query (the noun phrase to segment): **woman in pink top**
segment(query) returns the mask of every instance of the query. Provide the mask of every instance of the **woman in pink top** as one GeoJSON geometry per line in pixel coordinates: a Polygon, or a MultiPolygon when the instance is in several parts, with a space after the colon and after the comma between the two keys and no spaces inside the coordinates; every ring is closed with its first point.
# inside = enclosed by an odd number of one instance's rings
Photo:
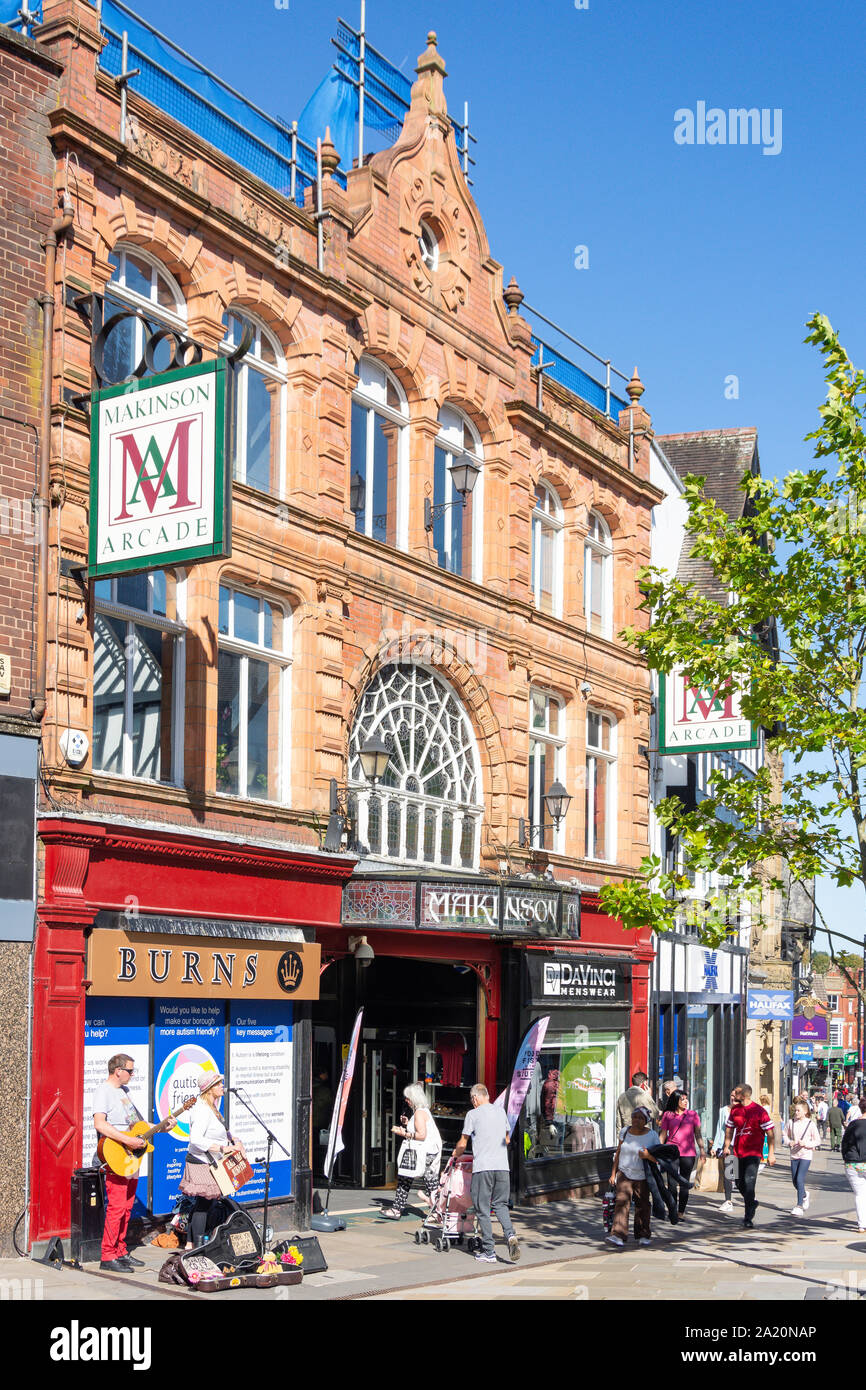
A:
{"type": "MultiPolygon", "coordinates": [[[[700,1118],[697,1112],[689,1108],[689,1096],[684,1092],[674,1091],[667,1102],[659,1126],[660,1142],[675,1145],[679,1152],[679,1169],[682,1177],[689,1180],[697,1159],[696,1144],[699,1149],[702,1161],[705,1156],[705,1145],[700,1126],[700,1118]]],[[[680,1184],[678,1197],[679,1215],[681,1220],[686,1209],[690,1188],[680,1184]]]]}
{"type": "Polygon", "coordinates": [[[809,1207],[809,1196],[804,1186],[814,1152],[822,1141],[817,1126],[811,1116],[808,1104],[802,1097],[794,1103],[792,1117],[785,1125],[782,1137],[783,1144],[791,1148],[791,1177],[797,1193],[797,1201],[792,1211],[793,1215],[801,1216],[809,1207]]]}

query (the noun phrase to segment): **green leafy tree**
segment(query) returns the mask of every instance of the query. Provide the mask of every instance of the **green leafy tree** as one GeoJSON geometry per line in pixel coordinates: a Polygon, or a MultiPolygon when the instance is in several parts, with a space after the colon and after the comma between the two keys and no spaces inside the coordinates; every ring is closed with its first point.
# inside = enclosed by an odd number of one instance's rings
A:
{"type": "MultiPolygon", "coordinates": [[[[791,876],[813,897],[814,879],[826,874],[839,886],[866,885],[866,708],[863,701],[866,642],[866,377],[853,366],[828,320],[818,313],[809,321],[807,341],[820,349],[828,389],[819,428],[806,438],[815,442],[816,467],[777,480],[748,475],[742,481],[746,499],[742,517],[732,518],[704,494],[704,479],[690,474],[684,481],[691,555],[709,562],[728,601],[716,601],[693,586],[653,569],[641,571],[643,610],[652,614],[649,630],[626,629],[623,636],[660,673],[681,666],[693,684],[718,691],[732,685],[741,692],[743,714],[766,730],[768,756],[759,772],[712,773],[707,798],[689,811],[676,796],[660,802],[657,816],[677,841],[691,870],[715,870],[727,890],[705,904],[691,904],[702,941],[716,946],[737,931],[730,905],[747,898],[759,925],[768,888],[783,891],[778,861],[786,860],[791,876]]],[[[688,877],[649,855],[636,879],[602,889],[603,906],[629,929],[649,924],[659,932],[673,928],[688,902],[688,877]]]]}
{"type": "Polygon", "coordinates": [[[831,963],[831,958],[828,952],[813,952],[811,958],[811,966],[813,974],[818,974],[823,975],[830,969],[831,963]]]}

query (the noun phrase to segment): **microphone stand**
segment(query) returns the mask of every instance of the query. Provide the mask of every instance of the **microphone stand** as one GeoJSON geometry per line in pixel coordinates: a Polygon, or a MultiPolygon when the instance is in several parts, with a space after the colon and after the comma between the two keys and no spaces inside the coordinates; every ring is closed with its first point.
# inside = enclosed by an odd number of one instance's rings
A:
{"type": "Polygon", "coordinates": [[[269,1186],[272,1145],[276,1144],[290,1161],[291,1156],[252,1104],[241,1093],[238,1088],[229,1088],[229,1093],[237,1098],[265,1131],[267,1136],[267,1147],[265,1163],[265,1188],[262,1223],[262,1229],[263,1251],[268,1240],[269,1186]]]}

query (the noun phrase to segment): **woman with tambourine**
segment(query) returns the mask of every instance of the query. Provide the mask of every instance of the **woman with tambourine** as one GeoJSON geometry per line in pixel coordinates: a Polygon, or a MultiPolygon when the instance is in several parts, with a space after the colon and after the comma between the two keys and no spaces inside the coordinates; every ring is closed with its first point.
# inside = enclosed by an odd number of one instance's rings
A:
{"type": "Polygon", "coordinates": [[[190,1136],[183,1178],[179,1184],[181,1192],[194,1199],[195,1204],[190,1217],[188,1249],[199,1246],[203,1240],[212,1203],[224,1196],[213,1173],[213,1162],[228,1153],[237,1151],[245,1156],[244,1146],[227,1131],[219,1106],[225,1092],[224,1078],[223,1074],[204,1071],[198,1079],[199,1097],[191,1112],[190,1125],[190,1136]]]}

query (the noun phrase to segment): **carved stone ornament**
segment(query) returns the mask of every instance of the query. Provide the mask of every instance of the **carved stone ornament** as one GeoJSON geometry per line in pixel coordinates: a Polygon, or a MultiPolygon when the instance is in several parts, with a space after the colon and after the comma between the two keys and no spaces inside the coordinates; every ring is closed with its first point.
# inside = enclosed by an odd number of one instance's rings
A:
{"type": "Polygon", "coordinates": [[[200,178],[193,161],[185,154],[166,143],[164,139],[143,128],[135,116],[129,115],[127,122],[127,145],[130,151],[143,159],[153,167],[163,171],[192,190],[197,191],[199,186],[200,178]]]}
{"type": "Polygon", "coordinates": [[[291,232],[283,220],[268,211],[250,197],[240,191],[237,215],[242,222],[267,240],[274,242],[278,252],[282,251],[287,256],[290,250],[291,240],[291,232]]]}
{"type": "Polygon", "coordinates": [[[400,224],[402,251],[409,268],[414,288],[434,305],[443,305],[454,315],[465,305],[471,276],[470,238],[468,221],[461,203],[446,191],[439,180],[416,173],[401,199],[400,224]],[[421,220],[431,226],[439,241],[439,254],[436,269],[432,270],[423,259],[419,242],[421,220]]]}

